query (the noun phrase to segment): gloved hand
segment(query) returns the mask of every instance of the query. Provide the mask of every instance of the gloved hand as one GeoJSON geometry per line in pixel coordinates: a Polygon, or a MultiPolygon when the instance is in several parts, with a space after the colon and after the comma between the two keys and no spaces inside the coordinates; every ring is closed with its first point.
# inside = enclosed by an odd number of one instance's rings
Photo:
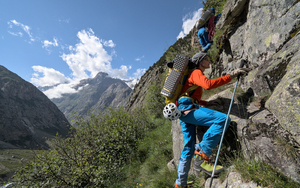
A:
{"type": "Polygon", "coordinates": [[[234,70],[229,74],[232,79],[238,76],[239,75],[244,75],[248,73],[248,72],[252,70],[249,68],[239,68],[235,70],[234,70]]]}

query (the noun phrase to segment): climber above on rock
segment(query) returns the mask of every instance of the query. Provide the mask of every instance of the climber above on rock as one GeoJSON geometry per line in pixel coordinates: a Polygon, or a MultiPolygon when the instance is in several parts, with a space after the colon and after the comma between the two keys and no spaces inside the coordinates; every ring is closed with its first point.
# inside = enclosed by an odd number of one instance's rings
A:
{"type": "MultiPolygon", "coordinates": [[[[208,90],[213,89],[228,83],[234,78],[240,75],[246,74],[251,69],[243,68],[239,68],[224,76],[214,79],[209,79],[204,75],[204,71],[209,68],[211,63],[207,54],[202,52],[199,52],[192,57],[192,61],[197,67],[194,71],[189,74],[188,78],[183,87],[181,96],[178,101],[178,108],[182,113],[180,120],[184,141],[184,145],[179,162],[178,169],[178,176],[175,183],[176,188],[187,186],[187,179],[192,159],[195,153],[194,162],[194,168],[201,170],[210,175],[212,174],[214,165],[209,163],[209,157],[212,151],[220,141],[224,126],[228,127],[230,122],[229,118],[226,126],[225,123],[227,115],[217,111],[206,108],[204,107],[215,105],[213,101],[208,101],[208,102],[201,100],[202,94],[202,88],[208,90]],[[196,137],[195,126],[204,126],[209,127],[199,144],[196,144],[196,137]],[[196,84],[199,87],[191,93],[185,93],[187,89],[196,84]]],[[[223,167],[218,165],[215,170],[215,175],[218,175],[223,169],[223,167]]]]}
{"type": "Polygon", "coordinates": [[[213,7],[205,12],[199,20],[197,24],[198,33],[197,35],[199,39],[199,43],[201,44],[202,48],[202,52],[207,52],[211,46],[215,32],[214,31],[215,25],[218,21],[221,15],[219,13],[217,16],[213,16],[215,15],[215,10],[213,7]]]}

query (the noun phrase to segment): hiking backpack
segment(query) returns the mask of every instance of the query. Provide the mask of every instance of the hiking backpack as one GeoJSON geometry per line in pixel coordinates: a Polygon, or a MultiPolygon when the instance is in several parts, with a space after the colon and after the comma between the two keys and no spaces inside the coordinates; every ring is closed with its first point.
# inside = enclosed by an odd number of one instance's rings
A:
{"type": "MultiPolygon", "coordinates": [[[[163,88],[161,92],[161,94],[166,98],[165,102],[167,106],[169,104],[172,103],[176,103],[177,99],[179,98],[182,91],[182,89],[187,79],[190,72],[195,69],[195,64],[193,63],[192,62],[190,58],[183,55],[177,55],[172,62],[166,63],[169,68],[169,72],[166,78],[166,80],[163,88]]],[[[193,86],[189,88],[187,92],[189,92],[196,89],[197,85],[196,87],[193,86]]]]}
{"type": "Polygon", "coordinates": [[[212,9],[209,9],[205,11],[205,12],[197,22],[197,26],[196,24],[197,30],[198,30],[206,24],[207,22],[214,14],[212,9]]]}

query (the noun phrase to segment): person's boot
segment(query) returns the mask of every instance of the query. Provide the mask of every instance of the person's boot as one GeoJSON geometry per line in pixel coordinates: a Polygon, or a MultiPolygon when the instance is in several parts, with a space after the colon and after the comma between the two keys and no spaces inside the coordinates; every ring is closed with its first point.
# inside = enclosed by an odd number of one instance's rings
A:
{"type": "Polygon", "coordinates": [[[183,187],[179,185],[178,185],[175,183],[174,187],[177,188],[187,188],[187,186],[183,187]]]}
{"type": "MultiPolygon", "coordinates": [[[[214,165],[215,164],[209,163],[209,157],[204,154],[203,152],[195,150],[194,165],[194,169],[199,172],[202,171],[203,171],[207,174],[211,176],[213,171],[214,165]]],[[[214,176],[218,176],[224,169],[223,166],[217,165],[215,169],[215,171],[214,176]]]]}

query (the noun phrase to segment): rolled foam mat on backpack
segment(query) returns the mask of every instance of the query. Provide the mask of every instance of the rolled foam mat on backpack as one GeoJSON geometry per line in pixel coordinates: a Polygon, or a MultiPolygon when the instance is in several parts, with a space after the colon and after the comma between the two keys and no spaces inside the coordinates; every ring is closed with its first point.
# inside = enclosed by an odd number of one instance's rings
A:
{"type": "Polygon", "coordinates": [[[175,93],[177,86],[181,79],[182,75],[182,73],[177,71],[173,69],[172,69],[164,85],[164,87],[161,92],[164,95],[168,97],[172,98],[174,93],[175,93]]]}
{"type": "Polygon", "coordinates": [[[161,94],[162,94],[168,97],[172,98],[175,92],[180,81],[182,80],[183,74],[187,67],[189,62],[189,58],[183,55],[178,55],[174,58],[173,63],[173,67],[165,82],[164,86],[161,92],[161,94]]]}

